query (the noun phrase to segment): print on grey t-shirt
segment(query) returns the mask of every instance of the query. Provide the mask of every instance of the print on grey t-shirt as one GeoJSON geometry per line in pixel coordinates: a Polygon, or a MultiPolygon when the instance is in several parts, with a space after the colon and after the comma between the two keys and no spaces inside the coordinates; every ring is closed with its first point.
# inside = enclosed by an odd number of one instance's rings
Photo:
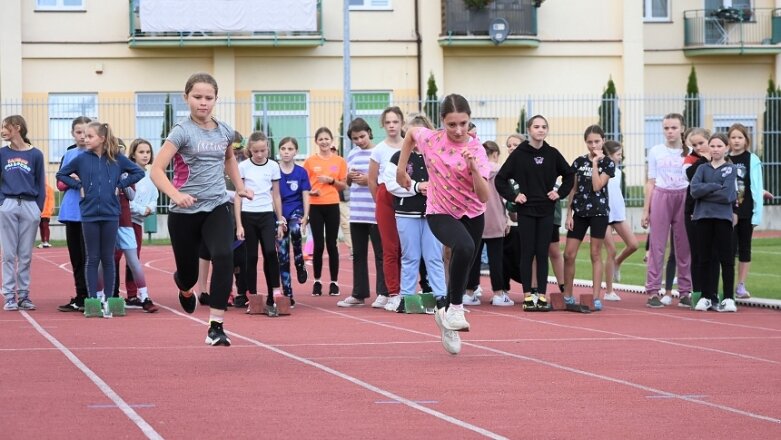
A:
{"type": "Polygon", "coordinates": [[[174,172],[172,183],[181,192],[190,195],[196,199],[195,203],[190,207],[184,208],[171,204],[170,208],[172,212],[183,213],[208,212],[229,200],[224,179],[224,165],[226,154],[233,137],[234,130],[222,122],[217,121],[217,128],[209,130],[199,127],[188,117],[175,125],[166,140],[170,141],[178,150],[174,158],[174,172]]]}

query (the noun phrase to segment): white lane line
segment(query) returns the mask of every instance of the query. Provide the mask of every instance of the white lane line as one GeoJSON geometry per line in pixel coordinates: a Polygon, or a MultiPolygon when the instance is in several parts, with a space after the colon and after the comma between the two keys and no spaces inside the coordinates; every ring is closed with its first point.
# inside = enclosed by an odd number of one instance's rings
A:
{"type": "Polygon", "coordinates": [[[666,314],[658,312],[652,312],[647,310],[633,309],[617,306],[610,306],[611,309],[618,309],[635,313],[636,314],[643,314],[673,319],[677,319],[687,321],[692,321],[705,323],[724,326],[757,330],[776,332],[781,333],[781,329],[756,326],[755,325],[739,324],[700,318],[694,318],[686,316],[682,316],[675,314],[666,314]]]}
{"type": "MultiPolygon", "coordinates": [[[[446,414],[426,407],[412,400],[408,399],[337,370],[311,360],[280,349],[251,338],[229,331],[225,332],[231,336],[256,346],[273,352],[290,359],[301,363],[337,377],[367,390],[373,392],[444,421],[492,439],[501,439],[506,440],[507,438],[501,435],[446,414]]],[[[201,324],[208,325],[206,321],[184,313],[164,305],[159,306],[175,314],[201,324]]]]}
{"type": "Polygon", "coordinates": [[[103,380],[93,371],[88,367],[63,344],[44,329],[25,311],[20,311],[21,315],[46,339],[54,346],[75,366],[89,379],[97,386],[99,390],[115,404],[144,434],[149,439],[163,439],[163,437],[150,425],[103,380]]]}
{"type": "MultiPolygon", "coordinates": [[[[618,384],[637,389],[667,398],[682,400],[694,404],[701,405],[760,420],[781,424],[781,419],[747,411],[725,405],[717,404],[694,398],[684,394],[679,394],[658,389],[625,380],[583,370],[534,357],[526,356],[468,342],[462,342],[462,345],[517,359],[534,363],[588,377],[618,384]]],[[[436,338],[440,337],[428,333],[387,324],[376,324],[383,327],[436,338]]],[[[323,312],[341,316],[358,321],[372,321],[339,312],[312,306],[306,306],[323,312]]]]}

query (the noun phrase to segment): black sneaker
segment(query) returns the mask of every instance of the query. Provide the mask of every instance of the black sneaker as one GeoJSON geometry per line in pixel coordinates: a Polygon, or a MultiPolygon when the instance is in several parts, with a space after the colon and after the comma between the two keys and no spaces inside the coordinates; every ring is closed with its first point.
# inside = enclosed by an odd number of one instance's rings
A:
{"type": "Polygon", "coordinates": [[[308,278],[308,274],[306,268],[303,266],[299,267],[296,267],[297,275],[297,279],[300,284],[302,284],[306,282],[308,278]]]}
{"type": "Polygon", "coordinates": [[[204,343],[214,346],[231,346],[231,341],[225,333],[223,329],[223,323],[214,321],[210,321],[210,326],[204,343]]]}
{"type": "Polygon", "coordinates": [[[338,286],[335,282],[331,282],[329,288],[329,295],[332,296],[338,296],[340,295],[340,291],[338,286]]]}
{"type": "Polygon", "coordinates": [[[145,312],[150,313],[154,313],[158,311],[159,310],[158,306],[156,306],[150,298],[146,298],[143,302],[142,304],[142,308],[145,312]]]}
{"type": "Polygon", "coordinates": [[[313,284],[312,296],[322,296],[322,285],[320,281],[315,281],[313,284]]]}
{"type": "Polygon", "coordinates": [[[684,308],[688,308],[690,309],[692,305],[691,299],[689,295],[685,295],[687,296],[680,296],[679,298],[678,307],[684,308]]]}
{"type": "Polygon", "coordinates": [[[184,296],[180,290],[178,295],[181,306],[186,313],[191,314],[195,311],[197,302],[195,294],[191,292],[189,297],[184,296]]]}
{"type": "Polygon", "coordinates": [[[289,298],[290,298],[290,304],[291,302],[290,307],[291,309],[295,307],[295,301],[293,297],[292,298],[292,294],[289,298]]]}
{"type": "Polygon", "coordinates": [[[234,307],[239,308],[246,308],[248,304],[248,299],[247,295],[243,294],[241,295],[237,295],[234,299],[233,301],[234,307]]]}
{"type": "Polygon", "coordinates": [[[647,307],[652,308],[663,308],[664,306],[660,299],[657,295],[654,295],[647,300],[647,307]]]}
{"type": "Polygon", "coordinates": [[[76,297],[71,298],[70,302],[66,304],[58,306],[58,310],[62,312],[84,312],[84,298],[76,297]]]}
{"type": "Polygon", "coordinates": [[[198,301],[200,305],[208,306],[210,303],[210,297],[209,293],[205,292],[201,292],[198,297],[198,301]]]}
{"type": "Polygon", "coordinates": [[[141,301],[138,297],[130,297],[132,298],[127,298],[125,301],[125,307],[131,309],[138,309],[143,307],[143,303],[141,301]]]}

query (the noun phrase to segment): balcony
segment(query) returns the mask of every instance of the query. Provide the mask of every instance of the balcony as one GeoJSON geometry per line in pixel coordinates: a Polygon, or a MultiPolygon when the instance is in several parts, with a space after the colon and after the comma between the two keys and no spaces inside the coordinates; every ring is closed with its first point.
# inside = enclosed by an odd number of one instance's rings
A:
{"type": "Polygon", "coordinates": [[[725,8],[706,10],[690,10],[684,11],[684,53],[688,56],[775,54],[781,53],[781,21],[781,9],[760,9],[750,8],[744,9],[725,8]]]}
{"type": "Polygon", "coordinates": [[[489,36],[489,28],[493,20],[500,18],[506,20],[509,25],[506,40],[499,44],[506,46],[515,46],[536,47],[540,44],[537,35],[537,9],[535,5],[540,3],[533,0],[493,0],[486,6],[480,9],[468,8],[463,0],[442,0],[442,33],[439,39],[440,46],[491,46],[495,44],[489,36]]]}
{"type": "Polygon", "coordinates": [[[322,45],[324,41],[322,22],[322,0],[312,0],[309,8],[297,10],[295,14],[286,13],[286,8],[260,12],[250,10],[259,4],[250,0],[210,0],[191,0],[182,8],[182,0],[129,0],[129,34],[128,43],[131,48],[170,47],[231,47],[235,46],[254,47],[294,46],[303,47],[312,47],[322,45]],[[165,9],[175,9],[175,13],[164,15],[165,9]],[[170,21],[155,19],[166,16],[175,18],[170,21]],[[263,21],[256,19],[250,21],[245,17],[263,17],[263,21]],[[146,24],[142,21],[143,17],[150,17],[146,24]],[[204,21],[204,15],[211,18],[204,21]],[[150,1],[145,6],[143,1],[150,1]]]}

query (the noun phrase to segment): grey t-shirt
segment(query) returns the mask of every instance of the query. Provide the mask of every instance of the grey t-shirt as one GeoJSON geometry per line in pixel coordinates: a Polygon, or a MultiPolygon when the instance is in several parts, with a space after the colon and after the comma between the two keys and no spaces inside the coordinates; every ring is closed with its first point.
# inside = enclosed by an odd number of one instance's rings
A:
{"type": "Polygon", "coordinates": [[[224,180],[226,151],[230,147],[234,134],[234,130],[224,123],[217,121],[217,128],[209,130],[200,127],[188,117],[175,125],[166,139],[176,147],[177,151],[173,159],[174,167],[172,183],[181,192],[193,196],[196,200],[192,207],[184,208],[171,204],[170,208],[171,212],[182,213],[208,212],[229,201],[224,180]]]}

